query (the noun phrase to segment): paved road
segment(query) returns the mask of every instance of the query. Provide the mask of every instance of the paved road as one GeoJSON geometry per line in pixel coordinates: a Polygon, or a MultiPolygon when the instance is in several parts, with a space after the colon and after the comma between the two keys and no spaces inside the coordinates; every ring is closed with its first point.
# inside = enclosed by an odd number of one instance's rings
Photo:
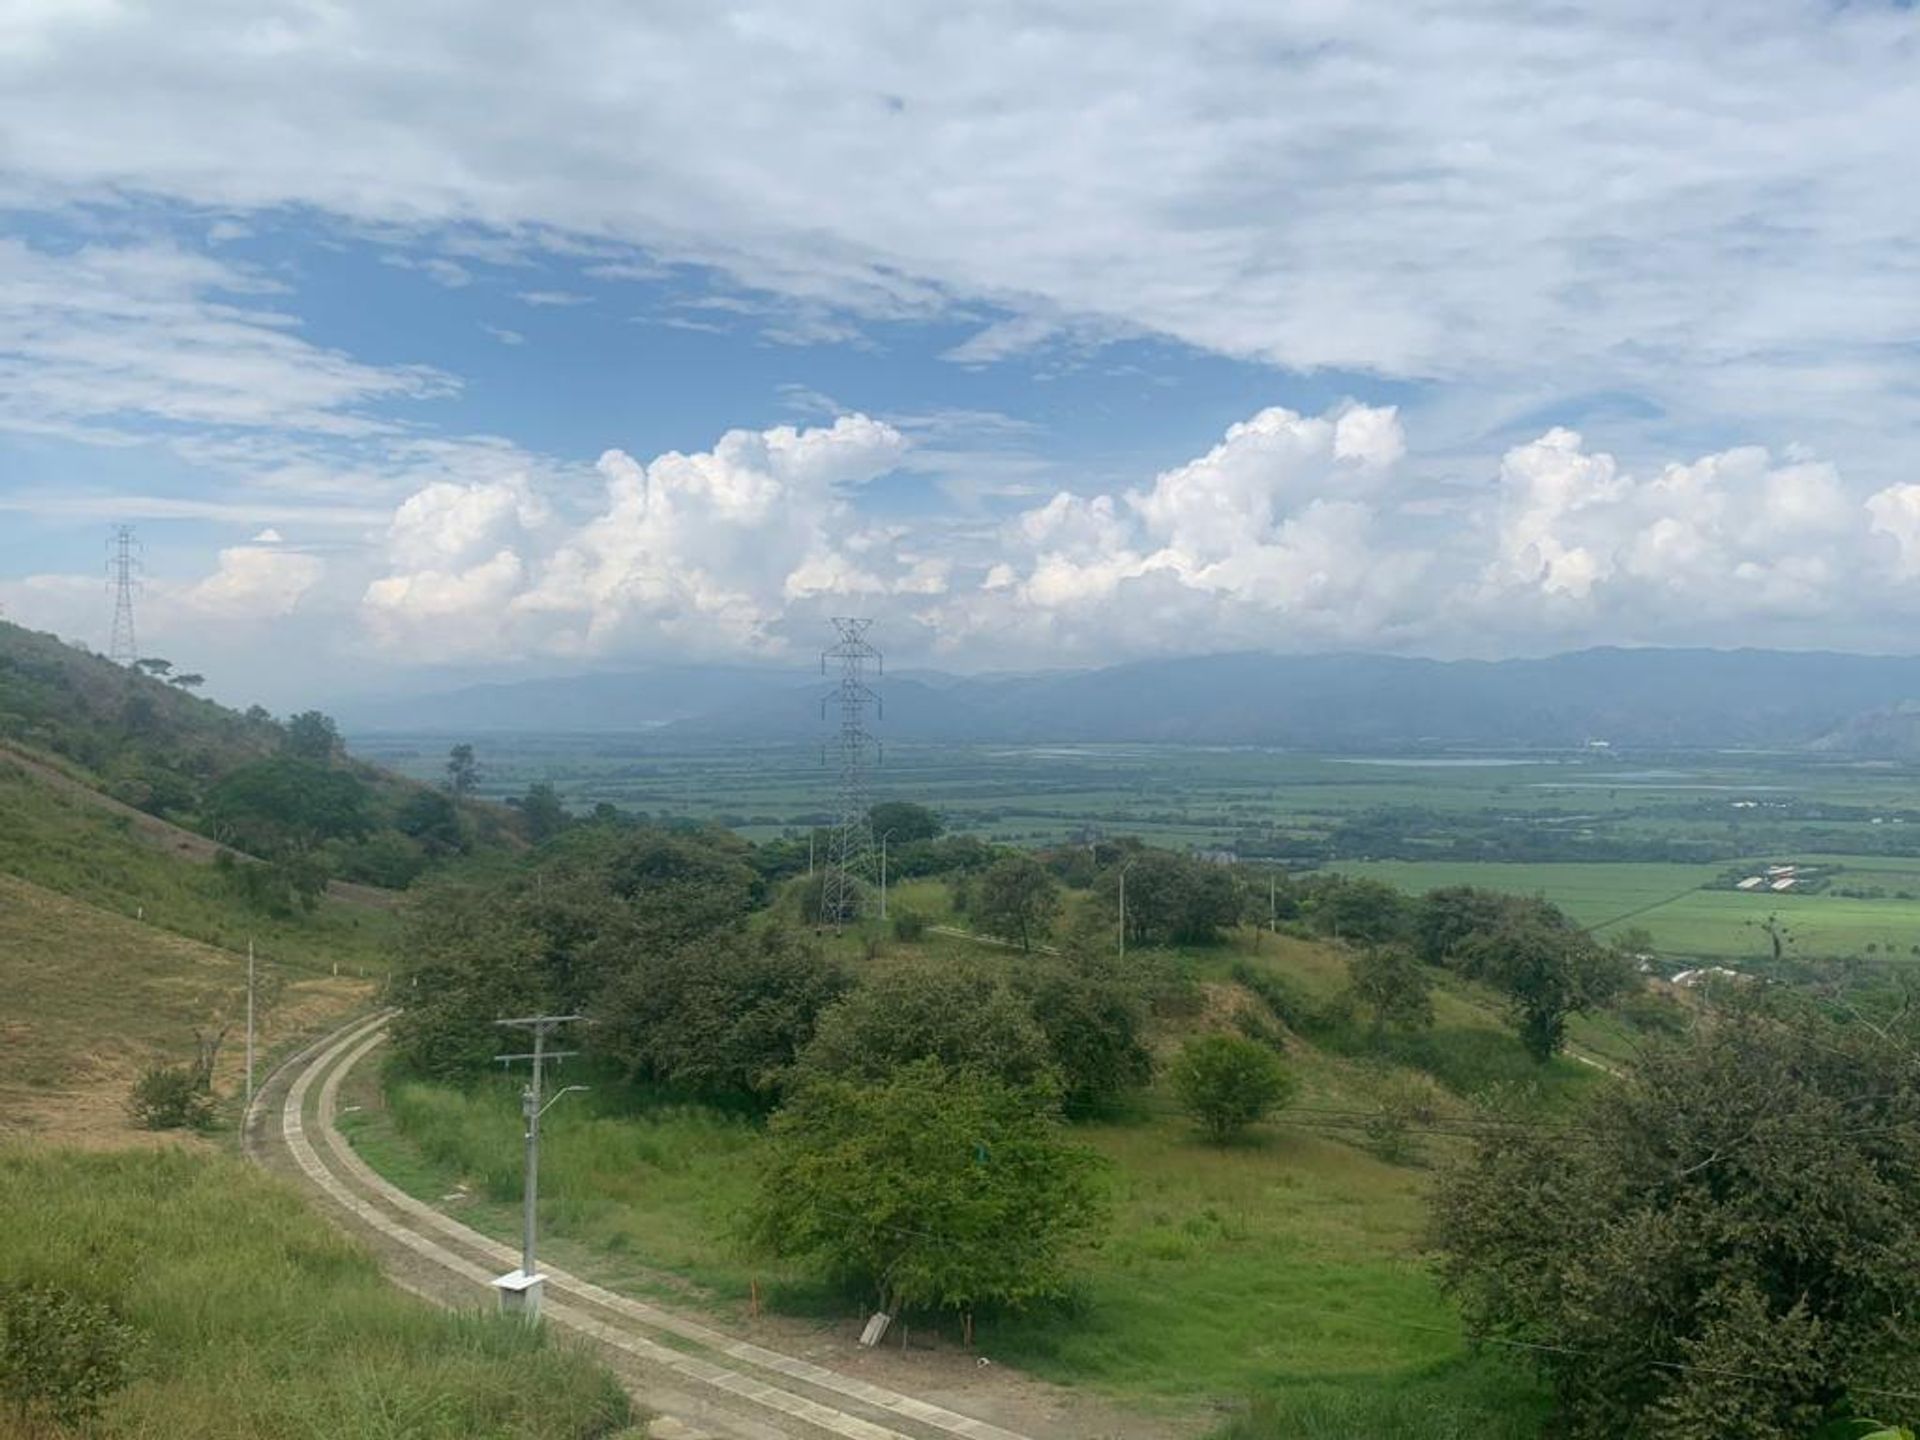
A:
{"type": "MultiPolygon", "coordinates": [[[[602,1349],[642,1405],[656,1416],[652,1431],[661,1440],[785,1440],[830,1435],[845,1440],[1027,1440],[1013,1431],[734,1337],[671,1310],[622,1296],[557,1269],[542,1266],[548,1277],[542,1313],[550,1324],[586,1337],[602,1349]]],[[[395,1282],[440,1304],[491,1304],[490,1279],[518,1265],[518,1253],[403,1193],[365,1165],[334,1127],[342,1079],[383,1039],[384,1015],[353,1022],[292,1059],[259,1091],[245,1119],[245,1146],[255,1160],[303,1180],[344,1227],[370,1240],[395,1282]]]]}

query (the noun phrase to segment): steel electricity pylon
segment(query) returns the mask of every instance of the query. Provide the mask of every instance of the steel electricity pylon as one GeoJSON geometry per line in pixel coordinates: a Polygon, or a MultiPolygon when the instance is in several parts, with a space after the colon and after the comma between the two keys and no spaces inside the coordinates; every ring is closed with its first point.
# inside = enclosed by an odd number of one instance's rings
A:
{"type": "Polygon", "coordinates": [[[881,714],[880,697],[868,682],[869,666],[875,677],[882,673],[882,654],[867,638],[871,619],[834,617],[837,639],[822,655],[822,674],[831,674],[837,664],[838,680],[822,698],[822,717],[838,714],[839,734],[827,743],[824,761],[837,771],[836,821],[830,835],[821,891],[821,920],[839,927],[859,914],[861,889],[875,882],[875,850],[870,818],[869,772],[879,757],[879,743],[866,724],[869,704],[881,714]]]}
{"type": "Polygon", "coordinates": [[[112,662],[130,667],[139,659],[132,598],[139,587],[138,575],[142,567],[133,525],[122,524],[115,527],[108,541],[108,571],[115,597],[115,606],[107,655],[112,662]]]}

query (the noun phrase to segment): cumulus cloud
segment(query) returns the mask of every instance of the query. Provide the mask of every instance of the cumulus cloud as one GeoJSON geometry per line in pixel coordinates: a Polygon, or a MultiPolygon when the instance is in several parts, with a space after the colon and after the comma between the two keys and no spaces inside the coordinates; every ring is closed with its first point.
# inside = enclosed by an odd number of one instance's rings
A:
{"type": "Polygon", "coordinates": [[[511,657],[533,646],[586,655],[669,643],[734,653],[764,653],[779,649],[789,605],[903,591],[931,593],[944,568],[902,561],[888,541],[855,531],[839,544],[850,491],[897,467],[907,444],[895,428],[862,415],[846,415],[827,426],[726,432],[709,452],[668,452],[644,463],[622,450],[608,450],[596,466],[604,487],[604,509],[572,525],[557,524],[541,498],[511,485],[429,485],[401,504],[386,537],[391,572],[369,584],[361,606],[375,635],[391,647],[449,643],[449,630],[465,628],[477,647],[511,657]]]}
{"type": "Polygon", "coordinates": [[[321,581],[327,567],[321,558],[285,548],[278,542],[222,548],[215,571],[186,590],[182,599],[189,608],[221,618],[240,620],[276,620],[291,614],[321,581]]]}

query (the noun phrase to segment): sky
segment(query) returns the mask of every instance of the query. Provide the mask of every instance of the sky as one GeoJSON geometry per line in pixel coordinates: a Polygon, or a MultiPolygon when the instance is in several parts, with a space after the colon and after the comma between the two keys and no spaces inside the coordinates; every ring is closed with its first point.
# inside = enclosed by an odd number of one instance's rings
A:
{"type": "Polygon", "coordinates": [[[104,649],[113,611],[103,572],[110,525],[138,527],[140,648],[206,675],[216,696],[292,709],[330,697],[673,661],[804,662],[840,614],[870,615],[890,660],[960,671],[1092,665],[1154,655],[1248,649],[1496,656],[1609,644],[1764,645],[1909,652],[1920,604],[1920,195],[1920,9],[1901,3],[1544,4],[1502,0],[879,3],[373,3],[369,0],[0,0],[0,611],[104,649]]]}

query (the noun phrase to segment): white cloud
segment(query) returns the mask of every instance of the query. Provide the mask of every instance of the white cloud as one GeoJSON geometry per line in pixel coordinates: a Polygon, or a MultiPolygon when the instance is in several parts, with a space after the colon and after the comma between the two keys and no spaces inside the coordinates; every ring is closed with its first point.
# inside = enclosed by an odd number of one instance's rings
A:
{"type": "Polygon", "coordinates": [[[1900,5],[1654,6],[1650,0],[1553,10],[1506,0],[1410,0],[1391,19],[1350,4],[1073,7],[834,2],[804,18],[769,0],[724,7],[468,6],[453,55],[437,11],[362,1],[317,8],[273,0],[237,25],[219,0],[164,7],[41,5],[11,12],[0,61],[0,123],[18,193],[53,198],[165,194],[232,216],[300,204],[372,225],[493,227],[525,249],[592,242],[601,267],[698,261],[806,309],[812,318],[771,338],[850,333],[846,317],[1005,311],[957,354],[982,361],[1019,352],[1058,318],[1173,336],[1204,349],[1310,370],[1334,367],[1461,382],[1514,403],[1613,389],[1646,396],[1679,421],[1738,421],[1742,433],[1790,432],[1869,461],[1920,419],[1909,340],[1920,322],[1906,254],[1920,213],[1906,137],[1920,130],[1920,93],[1909,83],[1920,13],[1900,5]]]}
{"type": "Polygon", "coordinates": [[[604,510],[572,527],[550,526],[544,502],[522,487],[430,484],[400,505],[387,535],[392,572],[369,585],[362,606],[377,637],[391,648],[420,650],[441,643],[455,620],[504,658],[536,646],[581,654],[670,644],[736,653],[777,651],[791,604],[904,590],[928,595],[943,573],[935,566],[901,564],[888,544],[834,544],[850,491],[897,466],[906,446],[898,430],[864,416],[846,415],[829,426],[727,432],[710,452],[669,452],[643,464],[623,451],[609,450],[597,465],[605,488],[604,510]]]}
{"type": "Polygon", "coordinates": [[[252,544],[221,549],[216,570],[186,591],[183,598],[188,607],[222,618],[251,621],[277,620],[290,614],[321,581],[327,567],[319,557],[282,548],[279,544],[252,544]]]}
{"type": "Polygon", "coordinates": [[[195,427],[210,432],[270,430],[344,438],[372,435],[387,427],[367,412],[379,402],[444,394],[453,384],[449,377],[420,366],[377,367],[301,339],[295,320],[260,303],[278,288],[253,272],[165,245],[90,246],[62,255],[40,251],[17,239],[0,238],[0,428],[108,443],[133,443],[147,432],[129,427],[159,424],[195,427]]]}

